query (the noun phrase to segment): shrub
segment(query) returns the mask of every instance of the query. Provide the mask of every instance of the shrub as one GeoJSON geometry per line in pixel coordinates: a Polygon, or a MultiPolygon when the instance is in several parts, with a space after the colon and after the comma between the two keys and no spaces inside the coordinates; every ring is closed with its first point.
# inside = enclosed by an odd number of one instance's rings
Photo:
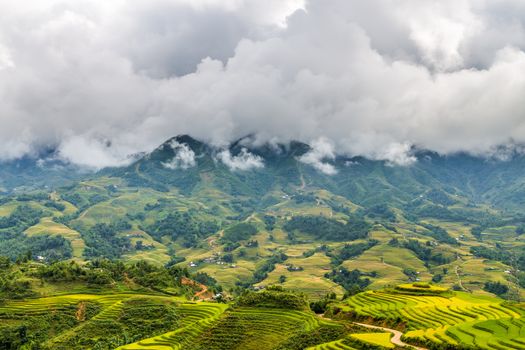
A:
{"type": "Polygon", "coordinates": [[[308,303],[304,294],[302,294],[286,290],[281,287],[273,286],[261,291],[256,292],[252,291],[248,291],[239,298],[237,305],[242,306],[256,307],[273,308],[279,308],[297,310],[308,310],[308,303]]]}

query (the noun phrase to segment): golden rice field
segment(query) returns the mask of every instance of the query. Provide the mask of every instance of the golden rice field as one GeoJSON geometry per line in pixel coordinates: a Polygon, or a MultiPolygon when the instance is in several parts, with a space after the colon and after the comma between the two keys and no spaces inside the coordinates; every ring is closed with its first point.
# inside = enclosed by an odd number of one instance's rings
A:
{"type": "Polygon", "coordinates": [[[419,288],[406,288],[402,287],[394,290],[370,291],[358,294],[347,299],[345,311],[352,311],[358,318],[379,321],[384,321],[394,324],[406,323],[407,330],[403,338],[409,342],[423,344],[427,343],[448,344],[452,345],[465,344],[481,349],[525,349],[525,310],[518,305],[505,302],[500,299],[483,296],[476,296],[462,292],[451,293],[440,290],[429,291],[425,293],[419,288]]]}

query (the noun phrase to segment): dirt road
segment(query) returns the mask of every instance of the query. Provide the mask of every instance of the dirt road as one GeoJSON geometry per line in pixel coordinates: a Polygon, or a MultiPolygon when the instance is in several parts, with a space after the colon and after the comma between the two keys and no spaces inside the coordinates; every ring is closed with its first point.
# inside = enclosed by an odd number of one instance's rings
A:
{"type": "Polygon", "coordinates": [[[391,342],[396,345],[402,347],[407,347],[412,348],[418,350],[428,350],[427,348],[419,347],[412,345],[406,343],[401,340],[403,333],[399,331],[392,329],[366,324],[365,324],[354,322],[354,324],[367,328],[380,330],[394,334],[393,335],[392,339],[391,337],[391,342]]]}

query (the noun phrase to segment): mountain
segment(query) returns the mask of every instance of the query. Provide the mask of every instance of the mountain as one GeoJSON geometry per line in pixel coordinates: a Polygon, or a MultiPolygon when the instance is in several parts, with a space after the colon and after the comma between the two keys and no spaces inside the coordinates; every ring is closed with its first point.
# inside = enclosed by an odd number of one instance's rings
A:
{"type": "MultiPolygon", "coordinates": [[[[113,259],[147,257],[158,262],[211,259],[210,254],[233,254],[231,260],[244,260],[242,247],[259,231],[264,242],[254,253],[256,258],[273,256],[278,246],[286,251],[292,246],[333,243],[323,255],[334,267],[350,257],[366,257],[366,251],[380,250],[379,257],[398,251],[412,254],[413,265],[395,262],[395,280],[403,282],[405,269],[417,266],[436,278],[441,275],[436,269],[440,265],[452,264],[454,259],[488,258],[511,268],[513,264],[520,264],[525,218],[523,207],[525,184],[525,156],[518,154],[504,161],[459,154],[444,156],[426,151],[415,151],[416,162],[405,167],[384,161],[338,155],[332,159],[311,159],[312,146],[299,142],[257,145],[249,135],[223,148],[210,145],[184,134],[166,141],[150,153],[142,155],[126,167],[107,168],[95,173],[80,173],[72,165],[59,162],[52,152],[37,159],[26,159],[2,164],[3,186],[9,189],[1,198],[0,210],[6,217],[0,224],[0,232],[6,233],[0,245],[0,253],[15,257],[27,248],[44,257],[87,259],[106,257],[113,259]],[[343,245],[363,238],[372,240],[355,248],[358,253],[346,254],[343,245]],[[44,236],[63,237],[67,241],[45,240],[44,236]]],[[[251,263],[245,267],[248,275],[257,274],[256,266],[251,263]]],[[[240,276],[222,282],[231,287],[240,282],[240,276]]],[[[253,285],[262,281],[260,276],[247,283],[253,285]]]]}
{"type": "Polygon", "coordinates": [[[509,160],[495,160],[463,154],[444,156],[435,153],[420,151],[415,154],[417,161],[409,166],[394,165],[388,162],[356,157],[337,156],[333,161],[325,160],[337,170],[337,174],[327,175],[298,159],[311,150],[310,146],[300,142],[252,147],[242,139],[223,149],[216,148],[184,135],[168,140],[150,154],[146,155],[127,167],[103,171],[105,175],[124,178],[132,186],[144,186],[167,192],[172,186],[189,195],[206,184],[217,188],[229,194],[262,197],[276,189],[291,193],[298,190],[304,182],[311,188],[325,189],[344,197],[359,205],[368,206],[382,204],[401,206],[411,203],[427,193],[439,192],[452,199],[459,197],[473,205],[490,205],[501,209],[519,211],[525,200],[525,156],[516,154],[509,160]],[[234,158],[244,150],[262,160],[264,166],[246,171],[233,171],[216,156],[226,150],[234,158]],[[195,165],[184,169],[174,169],[166,166],[178,153],[171,145],[175,141],[179,145],[186,145],[195,155],[195,165]]]}
{"type": "MultiPolygon", "coordinates": [[[[173,346],[201,349],[224,348],[243,338],[241,348],[257,349],[265,336],[251,329],[252,320],[271,340],[262,349],[298,349],[331,342],[357,349],[368,348],[354,339],[369,339],[368,331],[351,322],[367,320],[403,331],[413,343],[438,348],[435,333],[453,350],[461,334],[485,332],[467,341],[470,345],[491,347],[485,322],[498,322],[515,335],[523,331],[519,301],[525,298],[525,266],[524,155],[516,154],[504,161],[459,154],[444,156],[431,152],[414,150],[415,163],[404,167],[384,161],[339,155],[321,160],[310,145],[294,141],[288,144],[258,144],[249,136],[219,148],[184,135],[169,139],[150,153],[137,156],[130,165],[90,173],[59,160],[53,152],[0,164],[3,192],[0,196],[0,316],[8,324],[0,327],[0,343],[19,348],[33,342],[42,348],[141,348],[162,345],[168,338],[173,346]],[[201,302],[194,304],[180,301],[186,299],[213,299],[213,295],[224,304],[201,302]],[[302,319],[275,334],[275,325],[298,318],[302,319]],[[339,320],[333,324],[315,317],[311,310],[339,320]],[[389,304],[371,315],[369,309],[383,303],[389,304]],[[190,324],[197,314],[206,321],[190,324]],[[296,331],[309,325],[319,331],[296,331]],[[349,332],[358,338],[341,340],[349,332]],[[34,312],[22,316],[26,306],[34,312]],[[47,307],[61,311],[49,315],[47,307]],[[16,300],[31,297],[31,302],[16,300]]],[[[511,347],[508,334],[498,330],[498,339],[511,347]]],[[[389,344],[385,333],[380,344],[389,344]]]]}
{"type": "Polygon", "coordinates": [[[250,137],[241,139],[221,149],[206,144],[184,134],[166,141],[151,153],[144,155],[128,166],[120,168],[108,168],[93,174],[58,159],[51,149],[38,155],[0,163],[0,186],[6,191],[58,187],[67,181],[100,176],[120,177],[126,180],[130,186],[144,186],[167,192],[170,187],[175,187],[187,194],[198,188],[198,184],[209,183],[230,194],[262,196],[275,188],[293,191],[304,182],[315,188],[325,188],[361,205],[384,203],[398,205],[405,204],[432,190],[444,191],[447,196],[466,198],[474,204],[488,204],[503,209],[519,210],[525,202],[525,157],[518,153],[505,160],[490,159],[463,154],[443,156],[432,152],[418,151],[415,155],[418,161],[408,166],[394,165],[388,162],[356,157],[337,156],[335,160],[325,160],[338,170],[335,175],[326,175],[298,159],[312,149],[309,145],[298,142],[286,144],[251,146],[250,137]],[[246,171],[232,171],[217,155],[227,150],[233,159],[244,151],[261,159],[264,166],[246,171]],[[174,142],[180,146],[186,147],[194,154],[195,164],[183,168],[175,168],[167,166],[177,155],[178,149],[172,146],[174,142]]]}
{"type": "Polygon", "coordinates": [[[17,159],[0,162],[0,192],[8,193],[14,191],[23,192],[42,188],[47,189],[59,187],[86,176],[86,171],[57,157],[55,150],[50,149],[44,150],[37,154],[30,155],[17,159]]]}

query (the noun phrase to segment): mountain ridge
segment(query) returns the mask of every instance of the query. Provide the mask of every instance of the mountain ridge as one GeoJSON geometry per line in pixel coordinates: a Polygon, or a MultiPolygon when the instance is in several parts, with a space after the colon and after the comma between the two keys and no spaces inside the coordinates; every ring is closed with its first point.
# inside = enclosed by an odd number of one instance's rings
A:
{"type": "Polygon", "coordinates": [[[135,161],[126,166],[105,168],[95,172],[88,172],[57,157],[56,152],[48,151],[37,156],[0,163],[0,185],[5,192],[55,188],[63,184],[86,178],[95,178],[99,176],[121,177],[132,185],[140,185],[166,191],[172,186],[179,188],[188,195],[203,180],[203,174],[227,193],[262,196],[277,186],[286,191],[296,191],[302,184],[317,188],[326,188],[359,204],[369,205],[373,202],[402,205],[434,189],[443,191],[449,196],[462,196],[477,205],[489,204],[505,210],[518,210],[525,202],[525,157],[517,151],[505,159],[486,158],[462,153],[450,155],[441,155],[433,151],[414,150],[415,163],[408,165],[396,165],[382,160],[373,160],[360,156],[350,157],[338,154],[332,159],[321,158],[315,161],[328,164],[336,170],[335,174],[328,175],[301,161],[301,157],[314,149],[310,145],[300,142],[255,145],[251,136],[239,139],[225,147],[217,147],[198,140],[188,135],[178,135],[165,141],[151,152],[137,156],[135,161]],[[245,170],[233,169],[220,158],[225,151],[229,161],[240,162],[247,161],[241,156],[252,157],[261,165],[245,170]],[[183,168],[168,167],[169,162],[177,157],[180,147],[184,147],[190,155],[189,164],[183,168]]]}

